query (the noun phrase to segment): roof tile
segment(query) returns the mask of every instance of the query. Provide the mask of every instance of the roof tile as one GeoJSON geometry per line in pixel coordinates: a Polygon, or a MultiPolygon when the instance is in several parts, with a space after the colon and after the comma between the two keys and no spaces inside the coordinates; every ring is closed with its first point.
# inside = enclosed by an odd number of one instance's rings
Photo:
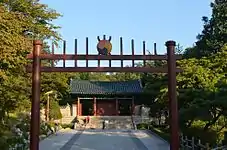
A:
{"type": "Polygon", "coordinates": [[[97,81],[79,80],[72,80],[71,83],[71,90],[72,88],[71,94],[110,94],[119,94],[136,93],[140,93],[143,91],[139,80],[125,81],[97,81]]]}

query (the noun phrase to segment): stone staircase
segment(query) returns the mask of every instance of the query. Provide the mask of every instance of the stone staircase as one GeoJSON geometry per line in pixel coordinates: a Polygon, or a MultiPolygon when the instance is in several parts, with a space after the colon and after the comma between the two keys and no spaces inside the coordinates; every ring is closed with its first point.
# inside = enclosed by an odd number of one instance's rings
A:
{"type": "MultiPolygon", "coordinates": [[[[102,129],[103,124],[103,120],[105,120],[109,123],[106,124],[106,129],[133,129],[133,125],[132,123],[131,116],[91,116],[90,119],[90,123],[85,127],[87,128],[98,129],[102,129]]],[[[87,116],[80,116],[78,119],[82,120],[83,119],[87,116]]]]}
{"type": "Polygon", "coordinates": [[[64,124],[68,124],[72,123],[72,121],[77,117],[73,116],[67,116],[69,117],[64,117],[61,119],[60,120],[61,123],[64,124]]]}
{"type": "Polygon", "coordinates": [[[135,116],[136,115],[132,116],[135,124],[146,123],[150,123],[152,120],[152,118],[147,117],[135,116]]]}

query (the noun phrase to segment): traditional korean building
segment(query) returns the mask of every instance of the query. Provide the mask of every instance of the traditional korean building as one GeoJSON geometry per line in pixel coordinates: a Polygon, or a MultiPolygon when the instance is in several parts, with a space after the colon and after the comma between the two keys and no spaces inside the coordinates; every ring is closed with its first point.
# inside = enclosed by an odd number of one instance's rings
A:
{"type": "Polygon", "coordinates": [[[132,114],[136,99],[136,97],[140,96],[143,92],[143,89],[140,80],[124,81],[98,81],[76,80],[71,80],[71,104],[76,107],[73,107],[77,114],[77,116],[84,116],[88,115],[93,116],[113,116],[118,115],[127,116],[132,114]]]}

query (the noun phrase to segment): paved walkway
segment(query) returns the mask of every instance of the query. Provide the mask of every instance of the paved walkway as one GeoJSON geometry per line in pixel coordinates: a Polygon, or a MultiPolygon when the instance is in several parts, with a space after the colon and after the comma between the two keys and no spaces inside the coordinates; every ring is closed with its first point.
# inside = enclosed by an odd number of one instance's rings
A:
{"type": "Polygon", "coordinates": [[[64,130],[54,135],[53,135],[40,142],[40,150],[169,150],[169,144],[164,141],[160,139],[154,135],[147,134],[146,131],[136,130],[138,131],[130,130],[87,130],[83,131],[69,130],[64,130]]]}

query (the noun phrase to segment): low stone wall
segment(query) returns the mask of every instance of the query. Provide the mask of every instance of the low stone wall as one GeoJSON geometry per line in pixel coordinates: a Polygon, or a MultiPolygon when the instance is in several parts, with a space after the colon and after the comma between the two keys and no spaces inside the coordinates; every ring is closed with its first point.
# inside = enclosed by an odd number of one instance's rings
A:
{"type": "MultiPolygon", "coordinates": [[[[77,105],[75,104],[71,105],[73,106],[68,105],[62,106],[60,106],[60,110],[63,118],[61,120],[66,123],[70,123],[70,121],[65,121],[63,120],[67,120],[74,119],[77,115],[77,105]]],[[[41,119],[44,120],[46,119],[45,112],[46,110],[45,109],[41,109],[40,112],[41,119]]]]}
{"type": "MultiPolygon", "coordinates": [[[[88,128],[102,129],[104,119],[107,122],[106,127],[108,129],[133,129],[132,120],[131,121],[131,116],[90,116],[90,123],[85,127],[88,128]]],[[[79,116],[78,118],[79,122],[83,124],[83,120],[87,117],[85,116],[79,116]]]]}
{"type": "Polygon", "coordinates": [[[70,105],[65,105],[67,106],[61,106],[60,109],[62,116],[63,117],[67,117],[71,116],[71,109],[70,105]]]}

